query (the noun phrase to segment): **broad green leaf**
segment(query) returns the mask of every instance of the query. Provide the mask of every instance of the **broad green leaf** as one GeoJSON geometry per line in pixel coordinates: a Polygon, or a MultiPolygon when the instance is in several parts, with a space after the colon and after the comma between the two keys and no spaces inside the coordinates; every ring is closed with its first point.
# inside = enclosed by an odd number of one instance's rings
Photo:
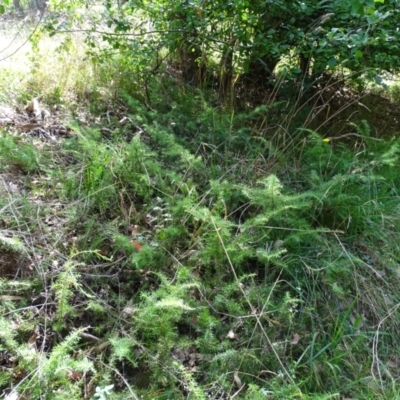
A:
{"type": "Polygon", "coordinates": [[[364,53],[360,50],[357,50],[355,53],[355,57],[358,58],[362,58],[363,54],[364,53]]]}
{"type": "Polygon", "coordinates": [[[328,66],[331,68],[335,67],[337,63],[337,61],[333,56],[328,62],[328,66]]]}
{"type": "Polygon", "coordinates": [[[352,3],[351,10],[351,14],[354,15],[358,15],[363,16],[364,14],[364,6],[361,2],[360,0],[354,0],[352,3]]]}

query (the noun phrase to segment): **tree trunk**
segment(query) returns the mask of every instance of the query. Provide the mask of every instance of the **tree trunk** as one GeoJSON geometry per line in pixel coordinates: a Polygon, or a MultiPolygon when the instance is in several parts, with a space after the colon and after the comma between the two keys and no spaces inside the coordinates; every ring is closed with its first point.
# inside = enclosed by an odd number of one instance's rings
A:
{"type": "Polygon", "coordinates": [[[271,58],[271,57],[266,55],[262,58],[258,57],[250,61],[248,71],[245,75],[245,77],[257,84],[264,85],[268,83],[279,60],[271,58]]]}
{"type": "Polygon", "coordinates": [[[234,69],[233,60],[233,56],[235,48],[236,39],[232,38],[229,42],[224,49],[219,65],[219,99],[222,101],[227,100],[232,93],[232,81],[234,69]]]}
{"type": "Polygon", "coordinates": [[[310,68],[311,58],[310,56],[300,55],[299,60],[299,67],[301,70],[303,78],[309,76],[310,72],[310,68]]]}
{"type": "Polygon", "coordinates": [[[203,53],[199,47],[193,48],[189,43],[183,43],[178,50],[179,58],[179,62],[183,80],[188,83],[198,84],[202,82],[205,78],[206,70],[206,66],[203,53]]]}

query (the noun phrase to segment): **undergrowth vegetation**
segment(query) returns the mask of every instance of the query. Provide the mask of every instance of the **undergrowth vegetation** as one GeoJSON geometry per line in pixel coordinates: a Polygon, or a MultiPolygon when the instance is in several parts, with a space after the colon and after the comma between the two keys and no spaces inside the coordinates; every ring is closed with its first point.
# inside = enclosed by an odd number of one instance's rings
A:
{"type": "MultiPolygon", "coordinates": [[[[272,97],[268,104],[240,109],[220,104],[212,89],[196,89],[165,74],[148,80],[143,87],[118,59],[105,59],[101,65],[87,61],[68,65],[66,54],[52,76],[37,51],[31,58],[30,78],[17,87],[19,103],[41,94],[47,107],[65,107],[71,134],[55,141],[19,133],[13,126],[3,127],[0,139],[0,279],[0,388],[4,396],[16,392],[19,399],[317,399],[394,399],[399,397],[400,295],[399,249],[400,221],[398,167],[400,143],[399,137],[376,137],[368,120],[358,121],[339,136],[308,127],[313,108],[305,116],[303,104],[272,97]]],[[[77,45],[71,42],[68,49],[73,56],[77,45]]]]}

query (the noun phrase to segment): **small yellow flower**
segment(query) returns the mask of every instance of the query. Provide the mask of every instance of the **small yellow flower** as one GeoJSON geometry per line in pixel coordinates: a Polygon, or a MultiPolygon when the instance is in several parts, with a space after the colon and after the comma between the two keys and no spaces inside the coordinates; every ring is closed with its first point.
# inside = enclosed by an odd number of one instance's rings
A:
{"type": "Polygon", "coordinates": [[[329,138],[324,138],[323,141],[324,142],[328,143],[329,142],[332,140],[329,138]]]}

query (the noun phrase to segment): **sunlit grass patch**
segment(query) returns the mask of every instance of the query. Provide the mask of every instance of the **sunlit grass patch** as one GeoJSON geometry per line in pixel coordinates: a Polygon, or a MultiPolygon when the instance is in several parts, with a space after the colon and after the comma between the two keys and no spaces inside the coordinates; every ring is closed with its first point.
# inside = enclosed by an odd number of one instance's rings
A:
{"type": "Polygon", "coordinates": [[[71,109],[78,108],[78,103],[82,104],[101,99],[106,100],[111,97],[108,90],[110,86],[111,76],[101,78],[105,71],[86,56],[86,48],[83,42],[83,38],[78,34],[57,38],[51,38],[46,34],[42,32],[40,26],[27,22],[21,24],[21,29],[8,30],[7,27],[0,31],[0,43],[4,60],[0,61],[0,101],[5,104],[22,105],[34,97],[41,97],[43,102],[49,106],[64,107],[71,109]]]}

